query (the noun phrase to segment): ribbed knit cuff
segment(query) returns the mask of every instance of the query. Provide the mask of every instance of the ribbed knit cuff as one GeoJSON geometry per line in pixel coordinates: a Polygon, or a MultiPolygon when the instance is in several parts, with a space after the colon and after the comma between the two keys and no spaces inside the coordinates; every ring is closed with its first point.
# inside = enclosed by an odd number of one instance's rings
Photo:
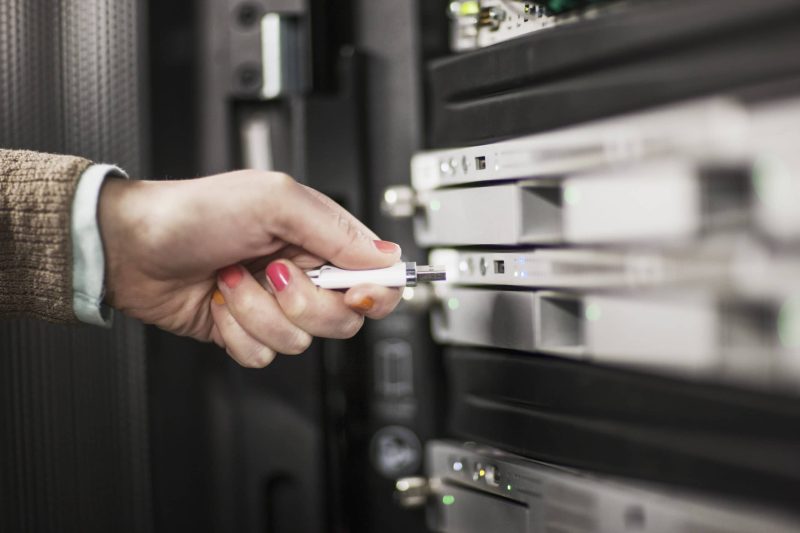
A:
{"type": "Polygon", "coordinates": [[[73,309],[72,254],[70,235],[72,201],[77,182],[91,162],[78,157],[13,150],[0,150],[0,256],[0,316],[25,315],[60,322],[76,321],[73,309]]]}

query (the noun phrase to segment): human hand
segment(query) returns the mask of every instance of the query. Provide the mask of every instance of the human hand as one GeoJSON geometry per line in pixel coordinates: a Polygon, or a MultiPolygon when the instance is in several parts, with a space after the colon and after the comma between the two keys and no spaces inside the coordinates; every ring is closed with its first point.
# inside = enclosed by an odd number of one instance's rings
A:
{"type": "Polygon", "coordinates": [[[277,353],[297,354],[306,350],[314,336],[349,339],[361,328],[365,317],[382,318],[392,311],[399,301],[400,290],[362,284],[343,293],[316,288],[302,271],[327,263],[352,270],[390,266],[400,260],[400,248],[395,244],[378,240],[377,236],[327,196],[298,183],[283,174],[255,171],[241,171],[188,181],[142,181],[108,179],[101,192],[98,217],[106,256],[106,302],[128,315],[174,333],[219,344],[242,366],[261,368],[270,363],[277,353]]]}

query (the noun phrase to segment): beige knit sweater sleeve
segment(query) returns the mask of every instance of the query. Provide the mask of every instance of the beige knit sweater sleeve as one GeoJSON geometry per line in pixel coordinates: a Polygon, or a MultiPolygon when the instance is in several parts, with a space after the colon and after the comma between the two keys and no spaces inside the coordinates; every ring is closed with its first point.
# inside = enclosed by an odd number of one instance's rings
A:
{"type": "Polygon", "coordinates": [[[91,162],[78,157],[48,154],[26,151],[0,149],[0,317],[23,315],[59,322],[76,321],[72,306],[72,252],[70,236],[70,215],[72,199],[78,179],[91,162]]]}

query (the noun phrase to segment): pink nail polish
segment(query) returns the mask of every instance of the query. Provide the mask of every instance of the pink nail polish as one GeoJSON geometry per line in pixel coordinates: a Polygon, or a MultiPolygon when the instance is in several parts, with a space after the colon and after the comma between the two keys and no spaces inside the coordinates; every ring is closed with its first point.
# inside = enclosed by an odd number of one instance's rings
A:
{"type": "Polygon", "coordinates": [[[400,247],[396,244],[392,242],[380,240],[373,240],[374,244],[377,249],[382,252],[387,253],[396,253],[400,247]]]}
{"type": "Polygon", "coordinates": [[[243,277],[241,269],[238,265],[232,265],[221,269],[218,273],[219,277],[226,286],[231,289],[235,289],[241,281],[243,277]]]}
{"type": "Polygon", "coordinates": [[[276,262],[269,265],[266,270],[266,273],[275,289],[275,290],[279,292],[285,289],[288,285],[290,281],[290,272],[284,263],[276,262]]]}

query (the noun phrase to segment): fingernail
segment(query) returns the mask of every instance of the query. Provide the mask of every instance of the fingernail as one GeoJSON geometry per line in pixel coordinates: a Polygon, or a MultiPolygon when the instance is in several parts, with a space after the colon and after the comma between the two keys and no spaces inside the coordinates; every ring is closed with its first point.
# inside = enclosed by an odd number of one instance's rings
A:
{"type": "Polygon", "coordinates": [[[218,305],[223,305],[225,304],[225,300],[223,295],[222,294],[219,290],[215,290],[213,294],[212,295],[212,301],[218,305]]]}
{"type": "Polygon", "coordinates": [[[355,305],[356,308],[363,311],[369,311],[374,305],[374,300],[370,297],[365,297],[356,304],[355,305]]]}
{"type": "Polygon", "coordinates": [[[266,270],[266,273],[276,291],[280,292],[288,286],[290,279],[290,274],[288,269],[284,263],[276,262],[269,265],[266,270]]]}
{"type": "Polygon", "coordinates": [[[387,241],[379,240],[373,240],[374,244],[377,249],[382,252],[387,253],[394,253],[399,251],[400,247],[395,243],[387,241]]]}
{"type": "Polygon", "coordinates": [[[242,273],[238,265],[232,265],[227,267],[226,267],[219,271],[219,277],[228,288],[232,289],[236,288],[241,281],[243,277],[242,273]]]}

